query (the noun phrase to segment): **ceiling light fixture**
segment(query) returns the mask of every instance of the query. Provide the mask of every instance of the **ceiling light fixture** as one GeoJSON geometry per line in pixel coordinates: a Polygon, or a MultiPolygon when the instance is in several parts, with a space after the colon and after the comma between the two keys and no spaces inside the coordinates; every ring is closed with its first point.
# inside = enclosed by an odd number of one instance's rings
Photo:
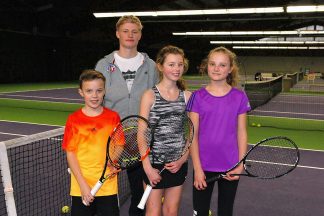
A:
{"type": "Polygon", "coordinates": [[[309,47],[309,49],[324,49],[324,47],[309,47]]]}
{"type": "Polygon", "coordinates": [[[111,12],[93,13],[93,15],[97,18],[118,17],[120,17],[126,15],[132,15],[140,17],[143,16],[178,16],[199,15],[214,15],[235,14],[246,14],[267,13],[283,13],[285,8],[281,7],[266,7],[264,8],[248,8],[226,9],[219,9],[197,10],[182,10],[160,11],[151,11],[135,12],[137,11],[131,12],[111,12]]]}
{"type": "Polygon", "coordinates": [[[273,41],[265,40],[263,41],[210,41],[211,44],[292,44],[290,45],[297,44],[324,44],[324,41],[273,41]]]}
{"type": "Polygon", "coordinates": [[[97,18],[120,17],[126,15],[134,15],[139,17],[146,16],[179,16],[202,15],[213,15],[236,14],[246,14],[269,13],[284,13],[286,8],[287,13],[295,13],[318,12],[324,12],[324,5],[306,5],[304,6],[288,6],[285,8],[283,7],[275,7],[253,8],[246,8],[224,9],[219,9],[197,10],[181,10],[159,11],[144,11],[122,12],[96,12],[92,14],[97,18]]]}
{"type": "Polygon", "coordinates": [[[324,12],[324,5],[310,5],[308,6],[287,6],[286,10],[288,14],[289,13],[295,13],[312,12],[324,12]]]}
{"type": "Polygon", "coordinates": [[[299,46],[233,46],[233,49],[297,49],[301,50],[314,49],[324,49],[324,47],[315,47],[299,46]]]}
{"type": "Polygon", "coordinates": [[[198,32],[173,32],[172,34],[176,36],[225,36],[246,36],[251,35],[260,36],[279,35],[300,35],[298,36],[305,35],[319,35],[323,34],[324,36],[324,30],[293,30],[291,31],[231,31],[225,32],[227,31],[215,32],[206,32],[202,31],[198,32]]]}

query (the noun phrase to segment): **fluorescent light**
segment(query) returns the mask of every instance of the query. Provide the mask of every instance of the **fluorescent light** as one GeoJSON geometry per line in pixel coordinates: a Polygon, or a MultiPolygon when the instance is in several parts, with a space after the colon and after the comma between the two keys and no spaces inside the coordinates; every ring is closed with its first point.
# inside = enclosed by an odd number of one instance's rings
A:
{"type": "Polygon", "coordinates": [[[126,15],[143,16],[157,16],[155,12],[115,12],[111,13],[93,13],[93,15],[97,18],[114,17],[120,17],[126,15]]]}
{"type": "Polygon", "coordinates": [[[249,35],[254,35],[258,36],[263,35],[261,36],[270,35],[308,35],[315,34],[319,35],[324,34],[324,30],[295,30],[291,31],[239,31],[219,32],[202,32],[204,31],[197,32],[175,32],[171,34],[175,35],[194,36],[223,36],[240,35],[244,36],[249,35]]]}
{"type": "Polygon", "coordinates": [[[184,10],[162,11],[154,11],[132,12],[113,12],[93,13],[93,14],[96,18],[113,17],[120,17],[126,15],[134,15],[139,17],[144,16],[178,16],[199,15],[214,15],[235,14],[245,14],[266,13],[281,13],[285,12],[283,7],[267,7],[265,8],[257,8],[225,9],[219,9],[197,10],[184,10]]]}
{"type": "Polygon", "coordinates": [[[302,50],[307,49],[309,49],[309,47],[301,46],[303,47],[294,46],[296,47],[291,46],[289,47],[285,46],[287,47],[275,46],[233,46],[233,49],[304,49],[302,50]]]}
{"type": "Polygon", "coordinates": [[[324,5],[312,5],[308,6],[287,6],[287,13],[293,13],[310,12],[323,12],[324,10],[324,5]]]}
{"type": "Polygon", "coordinates": [[[226,12],[222,14],[245,14],[262,13],[282,13],[284,12],[284,8],[282,7],[272,7],[270,8],[251,8],[233,9],[226,9],[226,12]]]}
{"type": "Polygon", "coordinates": [[[260,40],[258,41],[210,41],[211,44],[324,44],[324,41],[276,41],[264,40],[260,40]]]}
{"type": "Polygon", "coordinates": [[[305,41],[305,44],[324,44],[324,41],[305,41]]]}
{"type": "Polygon", "coordinates": [[[324,47],[309,47],[309,49],[324,49],[324,47]]]}
{"type": "Polygon", "coordinates": [[[319,50],[324,50],[324,47],[315,47],[299,46],[233,46],[233,49],[294,49],[305,50],[307,49],[312,50],[316,50],[321,49],[319,50]]]}

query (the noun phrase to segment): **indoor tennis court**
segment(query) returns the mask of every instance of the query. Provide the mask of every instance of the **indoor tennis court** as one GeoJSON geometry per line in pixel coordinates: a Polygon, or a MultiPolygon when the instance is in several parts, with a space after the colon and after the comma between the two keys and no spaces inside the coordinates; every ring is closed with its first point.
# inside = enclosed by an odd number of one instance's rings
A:
{"type": "MultiPolygon", "coordinates": [[[[272,180],[263,180],[245,177],[241,177],[235,201],[234,216],[309,216],[324,215],[324,133],[324,1],[311,0],[259,2],[207,0],[198,0],[140,1],[136,0],[106,1],[55,1],[51,0],[15,1],[6,0],[1,3],[0,36],[2,42],[0,48],[0,172],[0,216],[17,216],[70,215],[70,212],[62,213],[62,206],[71,206],[70,187],[70,175],[62,143],[64,128],[68,115],[81,107],[84,102],[78,91],[78,79],[82,70],[94,68],[97,61],[118,48],[119,44],[116,34],[116,22],[120,16],[119,12],[136,14],[144,26],[139,44],[138,51],[147,53],[154,61],[158,51],[166,45],[174,45],[183,49],[189,62],[189,69],[184,77],[188,90],[193,91],[207,86],[209,82],[208,76],[202,69],[209,51],[216,47],[223,46],[236,53],[239,67],[239,89],[245,91],[252,108],[247,117],[248,142],[251,146],[268,137],[281,136],[288,137],[298,145],[300,153],[300,160],[297,168],[285,176],[272,180]],[[96,14],[96,12],[110,12],[107,14],[96,14]]],[[[192,193],[193,171],[191,159],[189,159],[189,168],[182,194],[179,216],[193,215],[192,193]]],[[[120,215],[127,216],[130,203],[130,188],[126,171],[119,173],[118,183],[120,215]]],[[[212,216],[217,216],[217,186],[215,186],[210,210],[212,216]]]]}

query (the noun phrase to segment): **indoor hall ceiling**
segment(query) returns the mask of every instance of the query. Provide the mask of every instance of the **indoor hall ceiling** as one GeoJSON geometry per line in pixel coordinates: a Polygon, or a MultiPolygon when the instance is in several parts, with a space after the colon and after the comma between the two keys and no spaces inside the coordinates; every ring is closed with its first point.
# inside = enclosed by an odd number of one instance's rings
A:
{"type": "MultiPolygon", "coordinates": [[[[97,41],[110,43],[116,46],[117,42],[115,35],[115,24],[118,18],[106,18],[96,19],[91,13],[96,12],[146,11],[171,10],[219,9],[261,7],[285,7],[291,5],[311,5],[324,4],[324,0],[274,0],[270,1],[262,0],[253,1],[241,0],[94,0],[90,1],[84,0],[2,0],[0,3],[1,12],[0,19],[0,27],[1,31],[12,31],[26,34],[41,35],[45,35],[53,37],[69,37],[82,39],[92,41],[97,41]]],[[[282,30],[292,30],[308,26],[315,25],[324,26],[324,12],[317,13],[300,13],[290,14],[286,13],[276,14],[250,14],[228,15],[188,16],[162,17],[140,17],[144,26],[141,44],[141,48],[154,50],[159,48],[166,44],[174,44],[192,52],[203,50],[209,51],[214,45],[210,44],[210,40],[256,40],[261,38],[256,36],[244,37],[225,36],[220,37],[210,36],[174,36],[171,32],[202,31],[248,31],[255,30],[259,31],[282,30]]],[[[265,51],[252,51],[257,54],[265,51]]],[[[266,51],[269,53],[274,53],[277,51],[266,51]]],[[[241,53],[248,52],[252,52],[242,50],[241,53]]]]}

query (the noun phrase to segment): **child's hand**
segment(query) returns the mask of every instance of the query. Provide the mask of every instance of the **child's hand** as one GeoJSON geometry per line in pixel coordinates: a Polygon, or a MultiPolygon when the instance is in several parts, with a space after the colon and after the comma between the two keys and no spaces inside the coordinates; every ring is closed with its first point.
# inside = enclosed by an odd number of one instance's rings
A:
{"type": "Polygon", "coordinates": [[[159,170],[152,167],[146,170],[145,171],[146,174],[150,182],[150,185],[153,187],[160,182],[162,178],[159,173],[159,170]]]}
{"type": "Polygon", "coordinates": [[[179,160],[177,161],[165,164],[164,168],[171,172],[171,173],[175,173],[178,172],[180,168],[181,168],[183,164],[181,160],[179,160]]]}
{"type": "Polygon", "coordinates": [[[82,201],[84,201],[87,205],[87,206],[91,205],[89,204],[92,203],[94,199],[94,196],[92,196],[91,191],[91,189],[88,184],[85,183],[80,186],[81,194],[82,201]]]}
{"type": "Polygon", "coordinates": [[[205,174],[204,174],[203,170],[198,170],[196,171],[195,169],[194,180],[194,185],[197,190],[204,190],[207,186],[207,184],[205,180],[206,178],[205,174]]]}
{"type": "Polygon", "coordinates": [[[225,177],[222,177],[225,179],[231,181],[237,180],[241,177],[240,176],[234,175],[232,174],[240,174],[242,173],[244,169],[242,164],[240,165],[231,171],[227,173],[225,177]]]}

